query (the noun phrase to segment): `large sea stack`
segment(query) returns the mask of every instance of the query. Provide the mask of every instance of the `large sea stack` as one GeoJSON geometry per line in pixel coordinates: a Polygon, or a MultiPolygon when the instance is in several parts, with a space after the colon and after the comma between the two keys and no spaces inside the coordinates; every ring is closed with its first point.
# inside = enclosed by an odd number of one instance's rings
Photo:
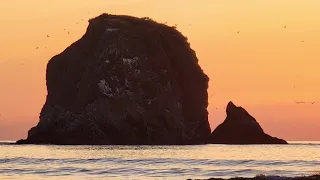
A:
{"type": "Polygon", "coordinates": [[[238,107],[231,102],[229,102],[226,109],[227,116],[224,122],[217,127],[212,133],[210,143],[219,144],[286,144],[288,143],[284,140],[273,137],[265,133],[255,118],[250,115],[244,108],[238,107]]]}
{"type": "Polygon", "coordinates": [[[89,25],[84,36],[48,62],[46,74],[46,79],[48,95],[40,114],[40,120],[36,127],[29,129],[27,140],[20,140],[16,143],[47,144],[195,144],[204,143],[211,132],[208,120],[207,101],[208,96],[207,91],[209,78],[205,75],[200,67],[195,53],[191,48],[185,37],[173,27],[157,23],[147,18],[138,18],[127,16],[103,14],[89,21],[89,25]]]}

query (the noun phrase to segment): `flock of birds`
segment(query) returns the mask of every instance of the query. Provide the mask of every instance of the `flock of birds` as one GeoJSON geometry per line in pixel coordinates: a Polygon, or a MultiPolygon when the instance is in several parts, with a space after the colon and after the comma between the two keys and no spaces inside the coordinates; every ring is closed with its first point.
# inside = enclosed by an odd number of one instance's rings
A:
{"type": "MultiPolygon", "coordinates": [[[[67,34],[71,35],[69,34],[71,34],[68,30],[64,29],[63,30],[67,32],[67,34]]],[[[81,22],[79,21],[77,21],[76,24],[79,24],[81,22]]],[[[50,36],[48,35],[45,36],[48,38],[50,38],[50,36]]],[[[39,49],[39,46],[38,46],[34,49],[39,49]]],[[[83,21],[85,20],[83,19],[80,20],[83,21]]],[[[88,11],[88,13],[89,13],[89,12],[88,11]]],[[[45,46],[45,48],[46,48],[46,47],[45,46]]]]}
{"type": "MultiPolygon", "coordinates": [[[[315,104],[315,102],[300,101],[295,101],[296,104],[315,104]]],[[[71,33],[65,29],[64,30],[65,32],[66,30],[69,35],[71,33]]],[[[239,30],[235,33],[239,34],[240,32],[240,30],[239,30]]],[[[175,24],[174,27],[177,27],[178,25],[179,24],[175,24]]],[[[286,25],[282,28],[287,28],[287,25],[286,25]]],[[[48,35],[45,37],[50,38],[50,36],[48,35]]],[[[208,97],[210,98],[214,96],[212,95],[210,96],[208,97]]],[[[192,24],[188,24],[189,28],[191,25],[192,24]]],[[[84,19],[81,19],[81,21],[84,21],[84,19]]],[[[75,23],[78,24],[79,24],[79,20],[78,22],[75,23]]],[[[39,47],[36,47],[36,49],[39,49],[39,47]]],[[[304,42],[304,40],[300,41],[303,42],[304,42]]],[[[167,22],[164,23],[167,24],[167,22]]],[[[218,109],[217,107],[216,109],[218,109]]]]}
{"type": "MultiPolygon", "coordinates": [[[[65,32],[66,30],[69,35],[71,33],[65,29],[64,30],[65,32]]],[[[48,35],[45,36],[48,38],[50,38],[50,36],[48,35]]],[[[39,49],[39,46],[38,46],[34,49],[39,49]]],[[[77,24],[78,24],[78,23],[77,22],[77,24]]],[[[46,47],[45,46],[45,48],[46,48],[46,47]]]]}
{"type": "MultiPolygon", "coordinates": [[[[317,102],[311,101],[313,102],[303,101],[293,101],[297,104],[312,104],[312,105],[316,103],[317,102]]],[[[287,25],[286,25],[282,28],[286,29],[287,27],[287,25]]],[[[235,33],[239,34],[240,32],[240,30],[239,30],[235,33]]],[[[210,98],[214,96],[212,95],[210,96],[208,97],[210,98]]],[[[305,42],[303,39],[301,42],[305,42]]],[[[218,109],[217,107],[216,109],[218,109]]],[[[295,86],[294,87],[295,89],[295,86]]]]}
{"type": "Polygon", "coordinates": [[[311,104],[315,104],[315,102],[311,102],[301,101],[295,101],[295,103],[300,104],[306,104],[310,103],[311,104]]]}
{"type": "MultiPolygon", "coordinates": [[[[286,30],[287,26],[287,25],[285,25],[284,27],[286,30]]],[[[241,31],[237,31],[238,35],[240,32],[241,31]]],[[[305,42],[303,39],[301,42],[305,42]]]]}
{"type": "MultiPolygon", "coordinates": [[[[295,101],[296,104],[314,104],[317,102],[311,101],[313,102],[301,101],[295,101]]],[[[284,28],[287,28],[287,25],[285,25],[284,28]]],[[[300,42],[304,42],[304,40],[303,40],[300,42]]],[[[295,89],[295,86],[294,87],[295,89]]]]}

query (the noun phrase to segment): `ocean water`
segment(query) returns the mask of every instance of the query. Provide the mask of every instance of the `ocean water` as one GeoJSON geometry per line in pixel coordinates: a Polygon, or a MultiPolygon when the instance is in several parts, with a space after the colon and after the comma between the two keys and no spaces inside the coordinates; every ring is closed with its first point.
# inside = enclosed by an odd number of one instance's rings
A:
{"type": "Polygon", "coordinates": [[[258,174],[292,176],[311,175],[320,171],[320,142],[290,142],[290,145],[210,145],[188,146],[66,146],[44,145],[12,145],[5,143],[1,143],[0,148],[0,179],[3,180],[51,180],[55,179],[62,180],[75,180],[126,179],[176,179],[199,178],[210,178],[215,177],[228,178],[237,176],[240,177],[252,177],[258,174]]]}

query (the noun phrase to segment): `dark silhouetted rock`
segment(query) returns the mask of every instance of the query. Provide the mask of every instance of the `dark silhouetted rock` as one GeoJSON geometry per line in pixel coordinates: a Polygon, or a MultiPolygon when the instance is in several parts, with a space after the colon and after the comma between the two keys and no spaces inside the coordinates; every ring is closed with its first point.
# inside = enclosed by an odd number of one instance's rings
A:
{"type": "Polygon", "coordinates": [[[288,143],[284,140],[273,137],[265,133],[259,124],[244,108],[235,106],[232,102],[229,102],[226,109],[227,116],[224,122],[217,127],[212,133],[210,142],[220,144],[286,144],[288,143]]]}
{"type": "Polygon", "coordinates": [[[18,141],[18,143],[53,144],[190,144],[204,143],[206,137],[210,136],[211,130],[208,122],[207,101],[208,96],[207,91],[209,78],[203,72],[199,65],[196,55],[183,35],[174,28],[159,24],[147,18],[103,14],[89,21],[89,25],[85,34],[81,39],[74,43],[60,54],[53,57],[48,63],[46,75],[48,96],[40,114],[40,122],[28,132],[28,139],[18,141]]]}
{"type": "MultiPolygon", "coordinates": [[[[252,178],[246,177],[242,177],[224,178],[210,178],[206,180],[320,180],[320,175],[316,175],[318,174],[314,175],[306,176],[290,177],[287,177],[275,175],[270,176],[262,175],[257,175],[257,176],[252,178]]],[[[190,180],[192,179],[187,179],[190,180]]],[[[199,180],[201,179],[196,179],[199,180]]]]}

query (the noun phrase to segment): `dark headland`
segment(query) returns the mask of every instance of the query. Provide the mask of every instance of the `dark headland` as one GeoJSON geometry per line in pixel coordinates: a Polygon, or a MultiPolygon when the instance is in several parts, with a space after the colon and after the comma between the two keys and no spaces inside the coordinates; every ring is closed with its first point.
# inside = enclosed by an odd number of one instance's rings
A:
{"type": "Polygon", "coordinates": [[[243,107],[238,107],[231,102],[229,102],[227,106],[226,111],[227,116],[224,122],[217,127],[212,133],[210,141],[211,143],[222,144],[287,144],[286,140],[279,139],[266,134],[254,117],[252,117],[243,107]]]}
{"type": "Polygon", "coordinates": [[[158,23],[148,18],[141,18],[119,15],[103,14],[90,20],[87,30],[81,39],[75,42],[61,53],[55,56],[48,62],[46,74],[46,82],[48,94],[44,105],[41,111],[38,125],[29,130],[27,139],[17,141],[18,144],[66,144],[70,145],[93,144],[159,145],[207,144],[212,143],[235,144],[287,144],[284,140],[277,139],[265,134],[257,122],[242,108],[237,107],[230,102],[227,108],[227,119],[212,134],[208,120],[208,78],[199,65],[195,52],[191,49],[186,37],[173,27],[158,23]]]}
{"type": "MultiPolygon", "coordinates": [[[[320,175],[318,174],[314,175],[308,176],[292,177],[288,177],[276,176],[271,176],[259,175],[255,177],[251,178],[236,177],[227,179],[217,178],[211,178],[206,180],[320,180],[320,175]]],[[[189,179],[187,180],[192,180],[190,179],[189,179]]],[[[199,179],[198,179],[196,180],[201,180],[199,179]]]]}

